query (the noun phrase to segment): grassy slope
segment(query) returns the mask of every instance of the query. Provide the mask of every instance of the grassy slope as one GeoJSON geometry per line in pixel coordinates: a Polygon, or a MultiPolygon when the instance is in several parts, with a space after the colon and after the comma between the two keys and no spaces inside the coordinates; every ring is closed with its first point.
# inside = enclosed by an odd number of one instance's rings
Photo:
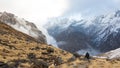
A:
{"type": "MultiPolygon", "coordinates": [[[[0,22],[0,62],[5,63],[10,67],[14,67],[15,66],[25,68],[31,68],[35,66],[39,67],[40,68],[41,68],[41,66],[43,66],[42,68],[45,66],[46,63],[46,66],[48,66],[52,64],[54,64],[58,65],[65,62],[70,58],[72,57],[72,54],[71,54],[67,52],[51,46],[46,45],[48,44],[43,44],[39,43],[33,38],[29,36],[18,31],[17,31],[9,26],[0,22]],[[44,64],[42,64],[43,62],[44,64]],[[38,65],[42,65],[40,66],[38,65]],[[59,58],[61,59],[58,59],[59,58]],[[37,63],[38,62],[40,63],[37,63]]],[[[4,63],[3,65],[5,65],[4,63]]]]}
{"type": "Polygon", "coordinates": [[[74,60],[74,61],[66,63],[67,64],[63,64],[59,66],[56,67],[59,68],[120,68],[120,60],[118,59],[111,60],[100,58],[95,58],[90,60],[90,62],[87,62],[89,61],[82,59],[84,58],[78,58],[74,60]]]}
{"type": "Polygon", "coordinates": [[[0,68],[6,68],[11,67],[11,68],[15,67],[26,68],[48,68],[48,66],[50,66],[49,68],[120,68],[120,60],[115,59],[113,60],[104,59],[96,58],[90,60],[90,62],[87,62],[89,61],[83,59],[83,57],[71,59],[72,56],[73,58],[73,55],[67,52],[51,46],[49,46],[46,44],[42,44],[38,42],[33,38],[29,36],[18,31],[17,31],[9,26],[0,22],[0,68]],[[7,67],[2,67],[4,66],[9,66],[7,67]]]}

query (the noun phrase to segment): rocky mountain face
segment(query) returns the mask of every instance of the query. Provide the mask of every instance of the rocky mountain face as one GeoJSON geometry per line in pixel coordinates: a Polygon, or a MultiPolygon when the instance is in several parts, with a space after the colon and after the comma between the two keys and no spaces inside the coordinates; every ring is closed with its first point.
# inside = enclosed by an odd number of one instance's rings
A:
{"type": "Polygon", "coordinates": [[[46,26],[47,30],[48,28],[48,33],[54,37],[56,39],[58,46],[59,47],[63,49],[68,51],[73,52],[77,51],[81,49],[85,49],[90,46],[89,45],[89,44],[86,43],[89,42],[89,39],[86,34],[82,32],[83,30],[83,28],[79,27],[82,29],[78,30],[76,26],[73,25],[75,25],[77,21],[73,21],[68,19],[62,19],[56,18],[54,19],[49,21],[49,26],[46,26]],[[80,43],[82,44],[79,44],[80,43]]]}
{"type": "Polygon", "coordinates": [[[120,42],[119,44],[120,40],[120,10],[117,11],[109,14],[98,16],[91,20],[79,20],[81,21],[71,20],[63,18],[59,19],[61,18],[50,19],[52,20],[48,21],[49,22],[49,26],[46,27],[50,35],[51,35],[57,40],[58,46],[59,47],[63,49],[71,52],[75,52],[81,50],[92,49],[92,51],[95,50],[93,51],[98,51],[98,53],[103,52],[101,53],[106,52],[120,47],[120,42]]]}
{"type": "MultiPolygon", "coordinates": [[[[95,39],[93,38],[94,47],[96,44],[97,46],[97,48],[101,50],[99,51],[106,52],[120,47],[119,45],[120,43],[119,44],[120,39],[119,41],[120,37],[120,29],[119,31],[120,27],[119,24],[120,26],[120,11],[119,10],[115,12],[107,15],[103,15],[98,17],[93,21],[91,22],[96,23],[93,25],[97,27],[94,27],[95,31],[92,32],[97,34],[92,35],[96,38],[95,39]]],[[[93,27],[92,25],[91,27],[93,27]]]]}
{"type": "Polygon", "coordinates": [[[15,29],[24,33],[33,37],[39,41],[40,42],[46,43],[46,38],[43,34],[35,25],[36,24],[34,24],[23,19],[19,18],[13,14],[5,12],[1,13],[0,14],[0,21],[4,23],[9,25],[15,29]]]}
{"type": "Polygon", "coordinates": [[[16,30],[10,26],[2,22],[0,22],[0,68],[47,68],[52,65],[56,65],[57,66],[68,61],[71,57],[72,57],[74,56],[70,53],[60,49],[56,48],[52,46],[50,46],[45,43],[41,42],[34,38],[28,35],[16,30]]]}

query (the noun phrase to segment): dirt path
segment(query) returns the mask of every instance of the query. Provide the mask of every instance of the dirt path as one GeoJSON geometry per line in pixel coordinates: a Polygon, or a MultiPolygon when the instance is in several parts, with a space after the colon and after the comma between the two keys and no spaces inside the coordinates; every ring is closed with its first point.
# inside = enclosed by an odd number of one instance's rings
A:
{"type": "Polygon", "coordinates": [[[107,61],[106,59],[95,59],[97,60],[92,60],[92,64],[88,66],[90,67],[88,68],[120,68],[120,61],[115,60],[111,60],[107,61]]]}
{"type": "Polygon", "coordinates": [[[90,62],[81,60],[81,61],[78,59],[74,60],[76,61],[66,63],[56,67],[49,67],[52,68],[88,68],[89,64],[92,64],[90,62]]]}
{"type": "Polygon", "coordinates": [[[50,67],[53,68],[120,68],[120,60],[110,60],[97,58],[95,59],[91,59],[89,63],[87,60],[83,60],[77,59],[74,61],[66,63],[56,67],[50,67]]]}

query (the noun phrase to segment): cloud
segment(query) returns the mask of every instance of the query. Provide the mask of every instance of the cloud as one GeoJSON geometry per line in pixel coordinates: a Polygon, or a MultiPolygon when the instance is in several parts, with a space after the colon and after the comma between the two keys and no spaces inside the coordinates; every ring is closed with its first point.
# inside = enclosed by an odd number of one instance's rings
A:
{"type": "Polygon", "coordinates": [[[120,0],[113,0],[114,2],[119,3],[120,3],[120,0]]]}
{"type": "Polygon", "coordinates": [[[50,17],[56,17],[62,15],[62,14],[67,8],[68,7],[67,4],[68,3],[67,0],[0,0],[0,11],[3,11],[1,12],[5,11],[15,14],[20,17],[27,19],[28,21],[37,22],[37,23],[35,23],[39,25],[41,24],[45,24],[43,23],[39,23],[38,22],[43,21],[50,17]]]}
{"type": "Polygon", "coordinates": [[[120,7],[120,0],[68,0],[70,1],[69,5],[70,4],[68,11],[66,11],[65,15],[69,15],[67,16],[77,14],[81,14],[81,16],[93,16],[100,15],[104,13],[108,13],[112,11],[114,11],[118,9],[120,9],[119,5],[120,7]]]}
{"type": "Polygon", "coordinates": [[[84,17],[86,16],[91,17],[89,16],[99,15],[107,12],[114,11],[118,9],[120,9],[120,0],[0,0],[0,11],[5,11],[15,14],[20,17],[27,19],[29,21],[35,22],[38,25],[43,24],[45,23],[38,23],[41,22],[47,19],[48,18],[55,17],[63,15],[64,16],[70,16],[72,18],[84,17]]]}

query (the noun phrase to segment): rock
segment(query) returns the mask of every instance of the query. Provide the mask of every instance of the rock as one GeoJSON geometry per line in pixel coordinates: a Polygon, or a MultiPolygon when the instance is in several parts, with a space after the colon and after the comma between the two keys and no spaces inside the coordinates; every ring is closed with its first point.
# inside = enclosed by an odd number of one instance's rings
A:
{"type": "Polygon", "coordinates": [[[63,62],[62,58],[61,57],[57,57],[54,61],[54,63],[56,66],[62,64],[63,62]]]}
{"type": "Polygon", "coordinates": [[[0,61],[0,68],[9,68],[8,64],[5,63],[0,61]]]}
{"type": "Polygon", "coordinates": [[[50,54],[47,52],[42,52],[43,56],[44,55],[50,54]]]}
{"type": "Polygon", "coordinates": [[[53,48],[49,48],[48,47],[47,52],[51,53],[55,51],[54,50],[53,48]]]}
{"type": "Polygon", "coordinates": [[[36,59],[36,55],[34,53],[30,53],[27,55],[28,59],[36,59]]]}
{"type": "Polygon", "coordinates": [[[73,55],[77,58],[81,56],[77,53],[73,53],[73,55]]]}
{"type": "Polygon", "coordinates": [[[48,48],[41,48],[42,50],[46,50],[48,48]]]}
{"type": "Polygon", "coordinates": [[[40,50],[40,46],[39,48],[38,46],[34,48],[30,48],[30,50],[40,50]]]}
{"type": "Polygon", "coordinates": [[[3,49],[3,52],[8,53],[9,53],[9,51],[5,49],[3,49]]]}
{"type": "Polygon", "coordinates": [[[33,68],[48,68],[49,66],[50,65],[46,62],[41,60],[36,60],[32,66],[30,67],[33,68]]]}
{"type": "Polygon", "coordinates": [[[35,49],[36,50],[40,50],[40,47],[36,46],[35,49]]]}
{"type": "Polygon", "coordinates": [[[68,58],[68,62],[71,62],[75,60],[77,58],[74,56],[72,57],[69,59],[68,58]]]}

